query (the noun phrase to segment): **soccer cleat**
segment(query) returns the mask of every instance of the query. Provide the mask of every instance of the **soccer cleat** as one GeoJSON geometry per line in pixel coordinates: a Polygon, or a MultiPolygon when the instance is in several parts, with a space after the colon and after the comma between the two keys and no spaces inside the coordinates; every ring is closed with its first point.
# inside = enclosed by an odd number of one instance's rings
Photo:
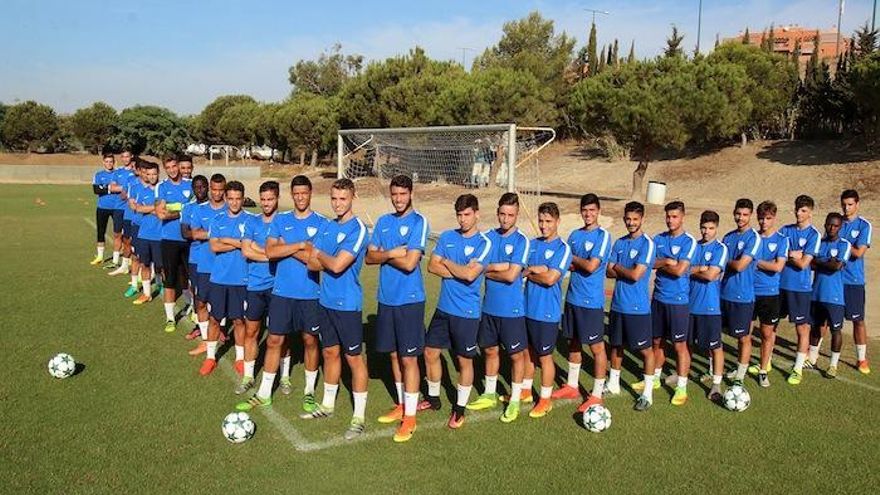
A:
{"type": "Polygon", "coordinates": [[[676,387],[675,392],[671,400],[671,404],[675,406],[681,406],[685,404],[688,398],[687,391],[686,387],[676,387]]]}
{"type": "Polygon", "coordinates": [[[744,385],[743,380],[734,379],[731,385],[734,386],[744,387],[744,385]]]}
{"type": "MultiPolygon", "coordinates": [[[[522,390],[520,397],[520,404],[531,404],[534,400],[531,390],[522,390]]],[[[504,403],[510,403],[510,397],[506,395],[500,398],[500,401],[504,403]]]]}
{"type": "Polygon", "coordinates": [[[766,388],[770,387],[770,383],[767,372],[761,372],[758,376],[758,382],[760,387],[766,388]]]}
{"type": "Polygon", "coordinates": [[[332,417],[334,410],[326,408],[321,405],[316,405],[315,410],[310,412],[304,413],[299,415],[300,418],[308,420],[315,419],[322,419],[332,417]]]}
{"type": "Polygon", "coordinates": [[[125,274],[129,273],[128,272],[128,270],[121,265],[119,265],[113,270],[108,273],[108,276],[115,276],[125,274]]]}
{"type": "Polygon", "coordinates": [[[604,401],[601,397],[597,397],[591,394],[587,398],[577,409],[577,413],[582,413],[586,411],[590,407],[594,405],[602,405],[604,401]]]}
{"type": "Polygon", "coordinates": [[[176,324],[174,321],[168,320],[165,325],[164,328],[164,332],[167,333],[172,333],[176,331],[176,324]]]}
{"type": "Polygon", "coordinates": [[[447,426],[451,429],[458,429],[464,425],[465,419],[464,412],[464,408],[459,406],[454,406],[452,412],[448,421],[447,426]]]}
{"type": "Polygon", "coordinates": [[[270,406],[272,403],[271,397],[265,398],[266,399],[261,398],[256,395],[254,395],[246,401],[238,403],[235,407],[236,410],[241,411],[249,411],[257,407],[263,407],[270,406]]]}
{"type": "Polygon", "coordinates": [[[725,378],[728,380],[734,380],[736,377],[737,371],[735,368],[729,371],[725,374],[725,378]]]}
{"type": "Polygon", "coordinates": [[[235,386],[234,393],[237,395],[242,395],[254,386],[255,382],[253,377],[243,377],[239,384],[235,386]]]}
{"type": "Polygon", "coordinates": [[[804,361],[803,368],[806,369],[816,369],[816,362],[814,362],[808,358],[804,361]]]}
{"type": "Polygon", "coordinates": [[[754,376],[759,375],[762,371],[759,365],[750,365],[747,370],[747,374],[754,376]]]}
{"type": "Polygon", "coordinates": [[[577,388],[566,384],[552,392],[551,399],[557,400],[564,399],[578,399],[582,396],[577,388]]]}
{"type": "Polygon", "coordinates": [[[829,378],[833,379],[837,377],[838,375],[838,370],[837,366],[829,366],[829,367],[826,371],[826,376],[829,378]]]}
{"type": "Polygon", "coordinates": [[[188,354],[192,356],[196,356],[200,354],[205,353],[207,349],[206,343],[205,341],[201,341],[197,346],[189,351],[188,350],[188,354]]]}
{"type": "Polygon", "coordinates": [[[186,334],[185,339],[188,340],[195,340],[195,339],[199,338],[201,333],[199,328],[195,326],[190,332],[186,334]]]}
{"type": "Polygon", "coordinates": [[[281,378],[279,385],[279,391],[284,395],[290,395],[292,392],[292,386],[291,382],[289,378],[281,378]]]}
{"type": "Polygon", "coordinates": [[[129,285],[125,292],[124,293],[124,297],[126,298],[130,298],[135,296],[139,293],[138,289],[130,285],[129,285]]]}
{"type": "Polygon", "coordinates": [[[720,386],[714,384],[708,394],[709,400],[716,403],[720,403],[722,400],[722,396],[720,386]]]}
{"type": "Polygon", "coordinates": [[[244,361],[242,360],[236,360],[234,364],[234,368],[236,372],[239,376],[243,376],[244,372],[244,361]]]}
{"type": "Polygon", "coordinates": [[[302,408],[304,412],[309,413],[315,412],[319,406],[317,402],[313,393],[308,393],[303,396],[302,403],[302,408]]]}
{"type": "Polygon", "coordinates": [[[651,406],[652,402],[647,399],[644,395],[639,396],[639,397],[634,405],[634,410],[641,412],[647,411],[651,406]]]}
{"type": "Polygon", "coordinates": [[[477,399],[467,404],[466,408],[469,410],[479,411],[496,407],[498,403],[498,394],[493,393],[491,394],[484,394],[486,393],[480,395],[477,399]]]}
{"type": "Polygon", "coordinates": [[[404,406],[401,404],[397,404],[387,413],[383,415],[378,418],[378,422],[382,424],[389,424],[397,422],[403,420],[404,406]]]}
{"type": "Polygon", "coordinates": [[[417,411],[434,410],[439,410],[443,407],[439,397],[427,396],[424,400],[420,401],[417,407],[417,411]]]}
{"type": "Polygon", "coordinates": [[[799,385],[803,378],[802,372],[792,369],[791,373],[787,379],[787,382],[791,385],[799,385]]]}
{"type": "Polygon", "coordinates": [[[619,386],[613,388],[608,386],[607,382],[603,389],[603,399],[604,397],[615,396],[619,396],[621,393],[619,386]]]}
{"type": "Polygon", "coordinates": [[[148,303],[152,301],[152,297],[142,294],[132,302],[135,305],[142,305],[148,303]]]}
{"type": "MultiPolygon", "coordinates": [[[[632,384],[631,387],[635,392],[640,392],[644,390],[644,381],[640,381],[632,384]]],[[[660,389],[661,385],[659,380],[655,379],[653,381],[653,389],[656,390],[660,389]]]]}
{"type": "Polygon", "coordinates": [[[504,423],[510,423],[514,421],[518,418],[520,410],[520,403],[516,402],[510,402],[506,407],[503,413],[499,420],[504,423]]]}
{"type": "Polygon", "coordinates": [[[205,359],[201,367],[200,366],[199,374],[202,376],[206,376],[212,373],[216,367],[217,363],[215,359],[205,359]]]}
{"type": "Polygon", "coordinates": [[[867,360],[861,360],[857,362],[857,368],[860,373],[865,374],[865,375],[870,374],[871,371],[867,360]]]}
{"type": "Polygon", "coordinates": [[[529,413],[529,417],[537,419],[546,416],[553,408],[551,399],[546,398],[541,398],[535,406],[529,413]]]}
{"type": "Polygon", "coordinates": [[[366,428],[365,421],[361,418],[352,418],[349,427],[344,434],[345,440],[353,440],[358,437],[364,434],[366,428]]]}
{"type": "Polygon", "coordinates": [[[104,261],[103,260],[101,256],[97,256],[90,261],[90,265],[95,266],[96,266],[102,263],[104,261]]]}
{"type": "Polygon", "coordinates": [[[415,416],[405,416],[395,433],[392,440],[396,443],[402,443],[411,439],[416,429],[416,420],[415,416]]]}

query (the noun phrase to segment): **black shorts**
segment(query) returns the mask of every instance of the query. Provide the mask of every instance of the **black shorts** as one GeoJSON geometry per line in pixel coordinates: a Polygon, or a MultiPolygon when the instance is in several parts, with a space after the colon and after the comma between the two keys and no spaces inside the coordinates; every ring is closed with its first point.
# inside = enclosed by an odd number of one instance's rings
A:
{"type": "Polygon", "coordinates": [[[124,211],[120,209],[114,209],[112,213],[113,225],[113,232],[118,235],[123,232],[124,224],[124,211]]]}
{"type": "Polygon", "coordinates": [[[321,306],[321,319],[319,334],[322,348],[341,346],[341,352],[347,355],[360,355],[363,348],[363,328],[361,311],[341,311],[329,309],[321,306]]]}
{"type": "Polygon", "coordinates": [[[123,237],[130,238],[132,237],[133,224],[132,224],[131,220],[125,219],[123,217],[122,223],[123,227],[122,229],[122,233],[123,237]]]}
{"type": "Polygon", "coordinates": [[[133,253],[137,256],[137,245],[139,244],[138,237],[139,229],[139,225],[134,223],[135,222],[130,222],[130,228],[128,236],[130,239],[131,248],[133,253]]]}
{"type": "Polygon", "coordinates": [[[722,326],[726,328],[728,335],[738,338],[749,336],[754,313],[754,302],[743,303],[725,300],[721,300],[722,322],[722,326]]]}
{"type": "Polygon", "coordinates": [[[842,330],[844,320],[845,306],[842,305],[813,301],[811,308],[811,314],[812,324],[816,326],[823,326],[827,324],[832,332],[838,332],[842,330]]]}
{"type": "Polygon", "coordinates": [[[717,349],[722,346],[722,319],[721,315],[697,315],[691,314],[689,319],[691,327],[691,332],[695,344],[704,351],[717,349]]]}
{"type": "MultiPolygon", "coordinates": [[[[107,227],[110,220],[113,216],[115,211],[117,210],[101,208],[96,208],[96,240],[99,244],[105,242],[106,232],[107,227]]],[[[116,222],[114,217],[114,232],[116,222]]],[[[121,227],[121,221],[120,223],[120,229],[121,227]]]]}
{"type": "Polygon", "coordinates": [[[625,314],[614,311],[611,311],[609,319],[609,344],[613,347],[622,347],[625,338],[629,348],[634,351],[649,348],[652,344],[652,319],[651,314],[625,314]]]}
{"type": "Polygon", "coordinates": [[[272,289],[266,289],[264,290],[256,291],[248,290],[244,306],[244,311],[245,319],[252,321],[262,321],[267,315],[270,302],[272,289]]]}
{"type": "Polygon", "coordinates": [[[196,283],[194,287],[196,299],[204,303],[209,303],[209,298],[211,286],[210,279],[210,273],[196,272],[196,278],[195,276],[196,283]]]}
{"type": "Polygon", "coordinates": [[[164,286],[178,291],[182,288],[188,266],[189,250],[189,243],[185,241],[167,240],[161,240],[162,267],[164,268],[164,286]]]}
{"type": "Polygon", "coordinates": [[[575,338],[583,345],[591,345],[603,342],[605,333],[604,310],[600,308],[587,308],[579,306],[566,302],[564,306],[562,321],[562,332],[563,336],[570,340],[575,338]]]}
{"type": "Polygon", "coordinates": [[[272,295],[269,305],[269,313],[267,319],[267,326],[270,334],[281,335],[286,335],[296,332],[304,332],[315,336],[319,335],[323,311],[319,304],[318,300],[309,300],[295,299],[277,295],[272,295]]]}
{"type": "Polygon", "coordinates": [[[379,303],[375,328],[375,351],[385,353],[395,352],[400,356],[405,357],[420,356],[423,352],[425,341],[425,329],[424,325],[425,303],[420,301],[415,303],[393,306],[379,303]]]}
{"type": "Polygon", "coordinates": [[[559,331],[559,322],[549,322],[534,320],[526,317],[526,326],[528,333],[529,344],[532,348],[535,354],[540,357],[549,355],[553,353],[559,331]]]}
{"type": "Polygon", "coordinates": [[[244,315],[244,309],[247,291],[245,286],[236,286],[213,283],[212,281],[209,295],[208,308],[210,314],[214,319],[219,321],[225,318],[229,320],[243,319],[244,315]]]}
{"type": "Polygon", "coordinates": [[[501,344],[510,355],[524,351],[528,344],[528,336],[525,317],[502,317],[483,313],[480,320],[478,335],[478,343],[481,348],[487,348],[497,346],[501,344]]]}
{"type": "Polygon", "coordinates": [[[846,320],[853,321],[863,321],[865,316],[865,285],[844,285],[845,315],[846,320]]]}
{"type": "Polygon", "coordinates": [[[452,349],[455,355],[465,357],[474,357],[477,352],[477,336],[481,320],[454,316],[437,309],[431,319],[426,336],[426,347],[441,349],[452,349]]]}
{"type": "Polygon", "coordinates": [[[652,334],[654,338],[665,338],[672,342],[687,342],[690,340],[689,333],[689,306],[686,304],[669,304],[661,302],[657,300],[652,300],[652,308],[651,312],[652,320],[652,334]]]}
{"type": "Polygon", "coordinates": [[[787,315],[790,322],[796,325],[811,324],[811,300],[812,296],[811,292],[801,292],[782,290],[780,291],[782,315],[787,315]]]}
{"type": "Polygon", "coordinates": [[[779,295],[771,295],[767,296],[756,296],[754,307],[753,318],[759,321],[761,325],[772,325],[775,330],[780,318],[781,308],[781,300],[779,295]]]}

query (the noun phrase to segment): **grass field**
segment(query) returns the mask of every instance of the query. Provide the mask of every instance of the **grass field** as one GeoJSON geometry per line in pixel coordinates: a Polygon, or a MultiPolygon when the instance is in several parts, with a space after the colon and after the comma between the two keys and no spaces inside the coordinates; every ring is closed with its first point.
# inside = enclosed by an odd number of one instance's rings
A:
{"type": "MultiPolygon", "coordinates": [[[[232,392],[234,377],[226,355],[219,371],[204,379],[196,374],[200,361],[187,356],[183,322],[175,335],[164,334],[161,304],[135,307],[121,295],[126,281],[87,264],[93,253],[93,200],[86,186],[4,186],[0,186],[0,280],[3,284],[0,309],[6,323],[0,337],[7,378],[0,382],[0,400],[10,423],[0,437],[0,492],[5,493],[143,493],[278,493],[452,493],[475,492],[569,493],[601,490],[616,493],[659,491],[734,493],[871,493],[878,487],[880,455],[880,373],[862,377],[855,369],[851,336],[847,333],[840,380],[831,380],[810,372],[800,387],[787,386],[779,369],[771,373],[772,388],[762,389],[749,379],[752,406],[739,415],[705,401],[702,386],[690,383],[691,401],[682,409],[669,405],[670,389],[655,393],[655,405],[647,414],[632,411],[632,395],[607,400],[614,426],[604,434],[591,434],[574,422],[574,404],[558,405],[548,417],[534,421],[525,414],[508,426],[496,420],[500,410],[470,416],[464,428],[455,432],[445,429],[449,400],[441,412],[420,415],[420,429],[408,444],[396,445],[389,439],[393,430],[374,421],[392,402],[387,390],[388,366],[384,357],[368,354],[371,376],[367,436],[351,445],[340,440],[352,411],[347,386],[341,390],[335,417],[320,423],[298,420],[303,367],[297,363],[292,374],[296,392],[288,398],[277,394],[271,410],[252,413],[258,428],[255,438],[241,446],[228,443],[220,433],[220,422],[237,401],[232,392]],[[45,366],[52,354],[69,351],[85,368],[74,377],[59,382],[48,375],[45,366]]],[[[370,324],[375,313],[375,268],[364,267],[365,319],[370,324]]],[[[774,364],[784,370],[792,357],[790,326],[784,326],[774,364]]],[[[429,315],[432,311],[438,284],[429,276],[429,315]]],[[[870,348],[876,368],[880,358],[876,341],[870,348]]],[[[632,361],[622,381],[634,382],[632,361]]],[[[702,373],[706,360],[697,358],[694,367],[702,373]]],[[[589,387],[592,379],[585,374],[580,383],[589,387]]]]}

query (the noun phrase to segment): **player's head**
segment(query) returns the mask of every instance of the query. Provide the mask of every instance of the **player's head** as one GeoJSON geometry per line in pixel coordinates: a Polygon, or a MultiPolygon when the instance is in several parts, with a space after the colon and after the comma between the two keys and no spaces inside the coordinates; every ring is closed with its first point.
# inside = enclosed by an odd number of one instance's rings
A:
{"type": "Polygon", "coordinates": [[[179,180],[181,176],[179,164],[176,157],[172,156],[168,156],[163,159],[163,165],[166,175],[173,181],[179,180]]]}
{"type": "Polygon", "coordinates": [[[700,217],[700,230],[702,241],[707,242],[713,240],[716,236],[720,218],[717,212],[710,210],[705,210],[700,217]]]}
{"type": "Polygon", "coordinates": [[[679,201],[673,201],[666,204],[664,208],[665,212],[665,222],[669,231],[674,232],[681,229],[684,221],[685,211],[685,206],[683,202],[679,201]]]}
{"type": "Polygon", "coordinates": [[[134,160],[134,155],[130,149],[124,149],[120,155],[120,159],[122,166],[128,168],[133,164],[134,160]]]}
{"type": "Polygon", "coordinates": [[[734,220],[737,228],[741,230],[746,228],[750,223],[752,214],[754,210],[754,204],[749,198],[741,198],[736,201],[733,212],[734,220]]]}
{"type": "Polygon", "coordinates": [[[411,178],[405,175],[397,175],[392,178],[389,186],[390,196],[392,204],[396,213],[403,214],[411,208],[412,204],[413,183],[411,178]]]}
{"type": "Polygon", "coordinates": [[[331,207],[339,219],[349,213],[352,209],[353,201],[355,197],[356,193],[355,185],[352,180],[345,178],[335,180],[331,187],[331,207]]]}
{"type": "Polygon", "coordinates": [[[209,186],[208,179],[203,175],[196,175],[192,180],[191,187],[197,203],[201,203],[205,201],[208,196],[209,186]]]}
{"type": "Polygon", "coordinates": [[[102,164],[106,171],[113,170],[115,163],[115,156],[111,153],[103,153],[102,158],[102,164]]]}
{"type": "Polygon", "coordinates": [[[762,202],[758,205],[756,210],[758,223],[762,232],[770,231],[774,227],[777,214],[777,205],[773,202],[768,200],[762,202]]]}
{"type": "Polygon", "coordinates": [[[644,216],[645,209],[643,203],[632,201],[626,204],[624,210],[624,223],[629,234],[633,234],[640,231],[644,216]]]}
{"type": "Polygon", "coordinates": [[[517,221],[519,209],[519,199],[517,194],[512,192],[506,192],[500,197],[498,202],[497,215],[499,226],[502,231],[507,232],[515,226],[517,221]]]}
{"type": "Polygon", "coordinates": [[[593,193],[586,193],[580,199],[580,213],[586,227],[597,225],[601,208],[599,197],[593,193]]]}
{"type": "Polygon", "coordinates": [[[150,161],[144,161],[141,165],[141,176],[144,182],[150,185],[154,185],[158,182],[159,168],[158,163],[150,161]]]}
{"type": "Polygon", "coordinates": [[[560,213],[558,205],[553,202],[545,202],[538,206],[538,228],[544,238],[551,238],[557,235],[560,218],[560,213]]]}
{"type": "Polygon", "coordinates": [[[844,215],[848,218],[853,218],[858,214],[860,203],[859,193],[853,189],[847,189],[842,192],[840,197],[841,209],[844,215]]]}
{"type": "Polygon", "coordinates": [[[276,181],[266,181],[260,185],[259,190],[260,207],[263,214],[268,217],[275,213],[278,207],[279,191],[279,183],[276,181]]]}
{"type": "Polygon", "coordinates": [[[193,161],[192,157],[188,155],[180,155],[177,159],[178,164],[180,171],[181,176],[191,180],[194,168],[193,161]]]}
{"type": "Polygon", "coordinates": [[[825,221],[825,235],[832,239],[836,239],[838,236],[841,227],[843,223],[843,215],[837,212],[831,212],[827,214],[825,221]]]}
{"type": "Polygon", "coordinates": [[[796,221],[800,224],[808,223],[812,218],[812,212],[815,207],[815,202],[809,195],[799,195],[795,200],[795,213],[796,221]]]}
{"type": "Polygon", "coordinates": [[[310,208],[310,204],[312,192],[312,184],[309,178],[303,175],[298,175],[292,178],[290,185],[291,196],[293,200],[295,209],[299,212],[305,212],[310,208]]]}
{"type": "Polygon", "coordinates": [[[211,176],[209,187],[209,198],[212,203],[217,204],[222,203],[224,200],[227,182],[225,177],[221,174],[217,173],[211,176]]]}
{"type": "Polygon", "coordinates": [[[231,181],[225,185],[225,199],[229,212],[233,214],[238,214],[242,209],[244,198],[245,189],[242,183],[238,181],[231,181]]]}
{"type": "Polygon", "coordinates": [[[479,203],[477,198],[472,194],[461,194],[456,200],[454,206],[458,223],[462,232],[469,232],[476,228],[479,217],[479,203]]]}

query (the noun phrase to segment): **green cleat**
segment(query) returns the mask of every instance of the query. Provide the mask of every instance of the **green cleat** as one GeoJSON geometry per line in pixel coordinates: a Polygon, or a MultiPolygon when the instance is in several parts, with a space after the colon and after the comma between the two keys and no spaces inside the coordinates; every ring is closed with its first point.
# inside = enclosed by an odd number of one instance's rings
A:
{"type": "Polygon", "coordinates": [[[302,401],[302,407],[303,411],[307,413],[311,413],[315,412],[318,408],[318,404],[316,401],[314,394],[310,393],[304,395],[302,401]]]}
{"type": "Polygon", "coordinates": [[[483,394],[473,401],[467,404],[466,407],[469,410],[477,411],[482,410],[493,408],[497,406],[498,402],[498,394],[494,393],[490,394],[483,394]]]}
{"type": "Polygon", "coordinates": [[[750,375],[755,376],[759,375],[762,371],[759,365],[750,365],[747,370],[747,373],[750,375]]]}
{"type": "MultiPolygon", "coordinates": [[[[644,381],[640,381],[632,384],[631,387],[634,391],[640,392],[643,391],[645,386],[644,381]]],[[[658,390],[661,386],[660,380],[654,379],[652,386],[653,390],[658,390]]]]}
{"type": "Polygon", "coordinates": [[[300,418],[308,420],[315,419],[321,419],[333,417],[334,409],[325,408],[322,406],[317,404],[312,412],[304,413],[299,415],[300,418]]]}
{"type": "Polygon", "coordinates": [[[787,379],[787,383],[791,385],[798,385],[802,382],[803,376],[801,371],[797,371],[793,369],[791,373],[787,379]]]}
{"type": "Polygon", "coordinates": [[[837,366],[831,366],[827,369],[826,374],[826,376],[831,379],[837,378],[838,374],[838,370],[837,366]]]}
{"type": "Polygon", "coordinates": [[[519,415],[520,409],[520,402],[510,402],[506,407],[504,412],[500,418],[500,421],[507,424],[511,423],[517,419],[519,415]]]}
{"type": "Polygon", "coordinates": [[[674,394],[671,400],[671,404],[675,406],[681,406],[686,403],[688,398],[687,391],[686,387],[676,387],[674,394]]]}
{"type": "Polygon", "coordinates": [[[129,285],[127,289],[124,293],[124,297],[127,298],[131,298],[136,296],[139,294],[139,290],[136,288],[129,285]]]}
{"type": "Polygon", "coordinates": [[[257,407],[263,407],[270,406],[272,403],[271,397],[263,399],[255,395],[246,401],[238,403],[234,408],[238,411],[249,411],[257,407]]]}
{"type": "Polygon", "coordinates": [[[167,333],[172,333],[176,331],[176,324],[174,321],[168,320],[165,325],[164,328],[164,332],[167,333]]]}

